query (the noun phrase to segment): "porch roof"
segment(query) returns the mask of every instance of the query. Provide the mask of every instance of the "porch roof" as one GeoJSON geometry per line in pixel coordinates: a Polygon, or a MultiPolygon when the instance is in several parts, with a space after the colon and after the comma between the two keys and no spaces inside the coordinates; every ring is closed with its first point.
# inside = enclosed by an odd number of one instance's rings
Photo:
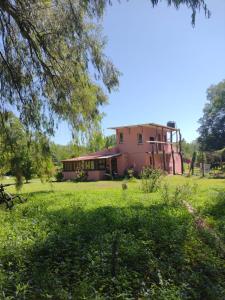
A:
{"type": "Polygon", "coordinates": [[[95,160],[111,158],[120,156],[121,154],[119,151],[118,153],[100,154],[93,154],[77,157],[69,159],[63,160],[61,161],[63,162],[67,162],[80,161],[95,160]]]}
{"type": "Polygon", "coordinates": [[[154,123],[147,123],[143,124],[139,124],[131,125],[126,125],[113,127],[107,128],[110,129],[115,129],[113,130],[118,129],[128,128],[137,127],[158,127],[166,129],[169,131],[180,131],[178,130],[180,129],[171,127],[164,125],[162,125],[154,123]]]}

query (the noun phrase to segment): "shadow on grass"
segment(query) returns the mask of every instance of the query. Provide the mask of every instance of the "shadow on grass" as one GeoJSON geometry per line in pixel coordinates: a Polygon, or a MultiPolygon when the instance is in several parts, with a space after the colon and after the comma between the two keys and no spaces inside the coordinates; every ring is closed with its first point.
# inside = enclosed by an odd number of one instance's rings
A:
{"type": "Polygon", "coordinates": [[[126,207],[102,207],[86,211],[81,208],[63,208],[57,211],[43,211],[39,218],[37,227],[31,230],[30,235],[35,241],[33,247],[21,249],[20,253],[14,254],[11,250],[10,255],[4,254],[2,261],[7,277],[3,285],[6,296],[13,296],[20,285],[20,293],[17,292],[17,299],[137,299],[145,296],[149,299],[220,299],[221,289],[222,272],[219,268],[219,263],[213,261],[213,256],[196,243],[193,236],[195,233],[193,229],[191,217],[183,209],[163,204],[148,206],[137,205],[126,207]],[[9,266],[6,261],[10,258],[13,263],[9,266]]]}
{"type": "Polygon", "coordinates": [[[217,189],[217,194],[213,197],[214,203],[205,210],[205,212],[207,212],[211,215],[212,215],[217,218],[220,219],[220,218],[224,218],[225,214],[225,190],[223,190],[217,189]]]}
{"type": "Polygon", "coordinates": [[[214,174],[213,176],[213,174],[208,176],[207,179],[225,179],[225,174],[224,173],[222,174],[214,174]]]}
{"type": "Polygon", "coordinates": [[[222,234],[225,240],[225,189],[221,190],[222,189],[214,189],[215,193],[210,197],[213,197],[211,203],[207,205],[207,206],[203,211],[203,215],[207,215],[213,218],[216,223],[219,226],[217,226],[221,234],[222,234]]]}
{"type": "Polygon", "coordinates": [[[29,195],[30,197],[34,197],[38,196],[38,197],[43,195],[43,196],[47,195],[46,196],[56,193],[55,192],[54,190],[39,190],[41,191],[29,192],[24,192],[20,194],[29,195]]]}

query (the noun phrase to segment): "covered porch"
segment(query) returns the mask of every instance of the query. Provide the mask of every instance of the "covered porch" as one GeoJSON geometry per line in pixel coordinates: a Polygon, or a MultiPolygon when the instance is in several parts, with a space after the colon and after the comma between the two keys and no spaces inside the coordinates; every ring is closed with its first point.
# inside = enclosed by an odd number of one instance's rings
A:
{"type": "Polygon", "coordinates": [[[86,173],[88,181],[93,181],[116,178],[118,174],[117,163],[117,157],[121,155],[120,153],[106,154],[100,154],[90,155],[64,160],[62,161],[63,165],[63,172],[64,180],[72,180],[76,178],[80,171],[84,171],[86,173]]]}

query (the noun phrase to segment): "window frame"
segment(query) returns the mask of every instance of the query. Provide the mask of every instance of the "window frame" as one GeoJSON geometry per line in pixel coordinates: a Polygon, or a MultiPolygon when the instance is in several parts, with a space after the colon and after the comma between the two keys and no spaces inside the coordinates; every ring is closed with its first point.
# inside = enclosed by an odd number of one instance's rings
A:
{"type": "Polygon", "coordinates": [[[138,145],[142,145],[143,143],[143,134],[141,133],[137,133],[137,143],[138,145]],[[141,135],[141,141],[139,138],[141,135]]]}
{"type": "Polygon", "coordinates": [[[80,160],[72,162],[64,162],[63,165],[63,171],[66,172],[75,172],[79,170],[90,171],[98,171],[105,170],[106,168],[106,159],[94,159],[90,160],[84,160],[82,161],[80,160]]]}
{"type": "Polygon", "coordinates": [[[124,142],[124,133],[123,132],[119,132],[119,144],[123,144],[124,142]],[[121,137],[122,137],[122,138],[121,139],[121,137]]]}
{"type": "Polygon", "coordinates": [[[151,136],[149,138],[150,143],[153,144],[153,143],[150,142],[152,142],[156,141],[155,140],[155,137],[151,136]]]}

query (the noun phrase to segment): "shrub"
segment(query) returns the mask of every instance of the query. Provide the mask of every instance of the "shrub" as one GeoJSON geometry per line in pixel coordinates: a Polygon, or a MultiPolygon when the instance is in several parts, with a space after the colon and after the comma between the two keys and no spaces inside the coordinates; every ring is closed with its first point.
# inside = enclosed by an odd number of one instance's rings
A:
{"type": "Polygon", "coordinates": [[[194,194],[196,194],[197,190],[197,184],[191,184],[187,183],[185,184],[176,186],[173,196],[173,200],[176,202],[178,202],[187,201],[191,199],[194,194]]]}
{"type": "Polygon", "coordinates": [[[159,189],[161,182],[162,176],[163,174],[161,170],[157,169],[153,169],[148,167],[144,167],[141,173],[141,187],[142,191],[150,193],[155,192],[159,189]]]}
{"type": "Polygon", "coordinates": [[[168,204],[179,204],[183,202],[184,201],[189,201],[197,191],[197,184],[192,184],[186,183],[182,185],[178,185],[174,188],[176,189],[171,189],[168,184],[169,183],[165,183],[162,188],[160,192],[162,201],[168,204]]]}
{"type": "Polygon", "coordinates": [[[56,173],[55,178],[57,182],[62,182],[64,177],[63,174],[62,170],[60,170],[56,173]]]}
{"type": "Polygon", "coordinates": [[[126,183],[122,183],[122,189],[125,190],[128,188],[127,184],[126,183]]]}
{"type": "Polygon", "coordinates": [[[131,167],[131,168],[126,169],[124,175],[124,177],[131,181],[135,179],[133,178],[138,178],[138,174],[137,173],[134,169],[134,168],[131,167]]]}
{"type": "Polygon", "coordinates": [[[161,198],[163,202],[169,203],[171,200],[171,195],[168,183],[164,183],[164,184],[161,189],[160,194],[161,192],[161,198]]]}
{"type": "Polygon", "coordinates": [[[88,173],[86,171],[82,170],[78,170],[75,175],[74,181],[78,182],[82,182],[87,181],[88,177],[88,173]]]}
{"type": "Polygon", "coordinates": [[[129,179],[132,179],[134,176],[134,169],[128,169],[127,171],[129,179]]]}

